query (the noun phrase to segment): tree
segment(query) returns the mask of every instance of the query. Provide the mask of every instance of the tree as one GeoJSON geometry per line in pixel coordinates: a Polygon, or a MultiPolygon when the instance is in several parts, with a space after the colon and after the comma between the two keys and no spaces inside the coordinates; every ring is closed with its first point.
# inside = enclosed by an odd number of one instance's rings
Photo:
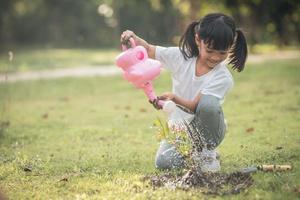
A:
{"type": "Polygon", "coordinates": [[[247,27],[250,39],[252,43],[260,43],[277,41],[277,43],[281,45],[285,45],[292,44],[295,40],[299,43],[299,33],[300,29],[299,25],[300,17],[299,19],[300,8],[300,4],[298,0],[263,0],[265,1],[257,0],[246,0],[248,1],[238,0],[234,1],[228,0],[224,0],[225,6],[229,8],[232,14],[235,18],[240,19],[243,24],[247,27]]]}

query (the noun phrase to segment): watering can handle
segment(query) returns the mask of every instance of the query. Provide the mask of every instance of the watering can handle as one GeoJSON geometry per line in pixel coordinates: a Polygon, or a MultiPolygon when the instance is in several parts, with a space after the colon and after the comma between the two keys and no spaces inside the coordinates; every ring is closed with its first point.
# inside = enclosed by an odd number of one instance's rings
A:
{"type": "Polygon", "coordinates": [[[131,48],[135,47],[136,45],[134,40],[133,37],[130,37],[129,40],[128,40],[124,43],[122,43],[122,51],[126,51],[126,49],[127,51],[129,44],[131,48]]]}

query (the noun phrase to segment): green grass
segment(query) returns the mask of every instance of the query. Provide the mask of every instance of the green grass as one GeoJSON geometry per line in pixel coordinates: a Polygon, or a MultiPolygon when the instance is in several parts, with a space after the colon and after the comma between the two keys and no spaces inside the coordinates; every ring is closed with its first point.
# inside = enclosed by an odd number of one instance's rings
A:
{"type": "Polygon", "coordinates": [[[109,65],[113,64],[114,59],[119,52],[121,52],[116,49],[53,49],[43,49],[28,48],[24,49],[18,49],[16,50],[12,49],[13,58],[11,62],[9,60],[9,51],[0,53],[0,73],[7,72],[23,71],[32,70],[54,69],[59,68],[95,66],[105,65],[109,65]]]}
{"type": "Polygon", "coordinates": [[[259,43],[261,44],[256,44],[249,47],[251,53],[256,54],[265,54],[272,53],[280,51],[299,51],[299,47],[298,45],[292,46],[279,46],[274,44],[270,44],[266,43],[267,44],[263,44],[259,43]]]}
{"type": "MultiPolygon", "coordinates": [[[[165,117],[162,113],[153,109],[147,102],[142,92],[135,89],[120,77],[108,77],[104,78],[86,78],[31,81],[0,85],[1,124],[0,135],[0,187],[10,199],[155,199],[194,199],[214,197],[218,199],[223,197],[202,195],[198,190],[185,191],[181,190],[171,191],[163,188],[154,190],[146,183],[140,180],[143,176],[158,172],[154,167],[154,159],[158,141],[151,126],[156,117],[165,117]],[[30,173],[23,169],[31,169],[30,173]]],[[[222,171],[231,172],[250,165],[265,164],[292,164],[293,171],[277,173],[256,173],[254,177],[255,185],[240,194],[224,197],[227,199],[295,199],[299,197],[300,179],[300,123],[300,72],[299,59],[291,60],[277,61],[248,65],[243,73],[234,73],[235,87],[227,97],[223,109],[230,128],[219,149],[222,163],[222,171]]],[[[171,82],[168,74],[164,73],[155,82],[157,93],[170,90],[171,82]]]]}

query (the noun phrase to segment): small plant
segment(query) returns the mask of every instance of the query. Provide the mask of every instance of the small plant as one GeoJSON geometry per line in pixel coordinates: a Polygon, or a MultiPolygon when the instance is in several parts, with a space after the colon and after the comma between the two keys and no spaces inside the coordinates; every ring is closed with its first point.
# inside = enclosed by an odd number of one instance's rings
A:
{"type": "Polygon", "coordinates": [[[164,122],[159,118],[158,118],[154,121],[153,126],[155,127],[158,139],[159,141],[165,140],[169,143],[175,146],[178,152],[185,157],[189,157],[193,149],[193,147],[188,134],[187,133],[186,125],[184,124],[174,124],[170,126],[168,122],[164,122]]]}
{"type": "Polygon", "coordinates": [[[203,137],[204,132],[205,128],[202,124],[200,120],[194,120],[191,122],[184,120],[180,123],[170,125],[168,122],[163,122],[160,118],[156,118],[158,119],[154,122],[154,126],[157,131],[157,136],[160,141],[165,140],[170,144],[174,145],[177,151],[185,158],[186,164],[186,168],[189,169],[196,168],[198,161],[195,161],[195,155],[200,152],[204,149],[206,149],[209,144],[203,137]]]}

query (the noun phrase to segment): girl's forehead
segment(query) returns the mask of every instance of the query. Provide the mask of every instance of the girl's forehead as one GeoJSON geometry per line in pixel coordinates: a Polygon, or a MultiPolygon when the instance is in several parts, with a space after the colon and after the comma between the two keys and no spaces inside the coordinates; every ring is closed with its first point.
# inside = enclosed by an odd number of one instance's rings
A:
{"type": "Polygon", "coordinates": [[[206,50],[212,51],[216,51],[222,53],[227,53],[228,52],[228,48],[227,50],[221,50],[215,49],[211,47],[210,47],[208,43],[207,44],[203,41],[205,40],[201,40],[201,42],[204,46],[206,50]]]}

